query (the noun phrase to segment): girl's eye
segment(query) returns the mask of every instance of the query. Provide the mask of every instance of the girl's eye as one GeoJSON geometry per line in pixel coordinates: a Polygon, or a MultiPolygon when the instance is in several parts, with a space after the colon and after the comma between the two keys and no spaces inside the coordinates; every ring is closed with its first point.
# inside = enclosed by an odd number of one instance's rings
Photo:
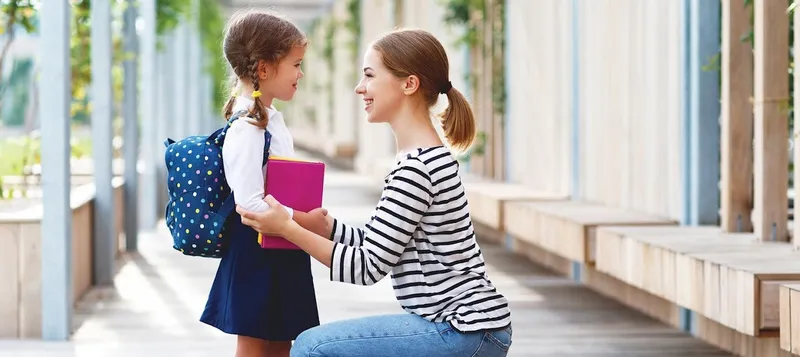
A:
{"type": "Polygon", "coordinates": [[[366,77],[371,78],[374,76],[371,74],[365,74],[366,77]]]}

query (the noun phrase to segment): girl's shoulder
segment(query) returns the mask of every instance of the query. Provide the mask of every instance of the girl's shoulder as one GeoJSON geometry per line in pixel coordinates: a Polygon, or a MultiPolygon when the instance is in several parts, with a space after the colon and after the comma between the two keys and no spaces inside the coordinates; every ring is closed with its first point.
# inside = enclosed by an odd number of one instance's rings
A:
{"type": "Polygon", "coordinates": [[[257,133],[262,135],[266,129],[261,127],[256,123],[255,119],[248,117],[241,117],[232,122],[229,129],[227,131],[226,135],[229,135],[233,133],[242,134],[253,133],[253,134],[257,133]]]}

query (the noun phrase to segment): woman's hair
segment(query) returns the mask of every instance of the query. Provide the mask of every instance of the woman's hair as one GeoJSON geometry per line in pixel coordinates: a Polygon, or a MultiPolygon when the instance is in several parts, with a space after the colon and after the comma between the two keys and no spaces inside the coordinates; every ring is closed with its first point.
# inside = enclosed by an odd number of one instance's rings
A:
{"type": "Polygon", "coordinates": [[[419,78],[420,84],[419,92],[429,108],[435,105],[439,94],[446,94],[449,103],[447,108],[439,115],[445,136],[451,147],[460,150],[467,150],[474,140],[476,134],[475,119],[471,108],[465,97],[457,89],[453,88],[449,78],[449,64],[446,52],[440,42],[431,34],[423,30],[409,29],[391,31],[377,40],[373,44],[373,48],[381,54],[383,63],[393,75],[399,78],[415,75],[419,78]]]}
{"type": "MultiPolygon", "coordinates": [[[[280,61],[286,57],[293,47],[307,45],[307,40],[305,34],[291,22],[269,11],[253,9],[247,9],[236,12],[228,21],[225,31],[223,45],[223,53],[234,74],[232,81],[232,89],[236,87],[240,79],[252,81],[254,92],[259,90],[258,68],[262,61],[276,69],[280,61]]],[[[254,98],[254,105],[249,110],[251,116],[255,118],[260,126],[266,127],[268,120],[267,110],[258,98],[254,98]]],[[[223,114],[226,120],[231,117],[235,98],[233,93],[223,109],[223,114]]]]}

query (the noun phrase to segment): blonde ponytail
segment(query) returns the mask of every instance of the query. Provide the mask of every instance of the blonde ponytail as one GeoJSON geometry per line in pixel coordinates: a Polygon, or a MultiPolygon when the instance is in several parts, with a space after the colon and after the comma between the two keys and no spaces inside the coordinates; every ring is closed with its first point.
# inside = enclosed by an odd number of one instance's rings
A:
{"type": "Polygon", "coordinates": [[[476,127],[475,118],[471,108],[468,102],[461,92],[456,89],[451,87],[446,92],[447,98],[449,103],[448,106],[440,115],[442,127],[446,138],[452,148],[459,151],[466,151],[471,146],[475,139],[476,135],[476,127]]]}

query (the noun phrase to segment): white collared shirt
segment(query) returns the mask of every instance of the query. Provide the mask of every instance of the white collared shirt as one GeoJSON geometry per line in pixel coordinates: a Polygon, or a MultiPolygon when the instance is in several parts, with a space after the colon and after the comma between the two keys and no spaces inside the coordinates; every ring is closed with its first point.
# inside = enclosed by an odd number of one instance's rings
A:
{"type": "MultiPolygon", "coordinates": [[[[265,193],[266,164],[262,166],[265,141],[264,134],[265,130],[249,123],[245,120],[236,120],[227,131],[222,151],[223,157],[223,163],[226,179],[234,195],[235,203],[245,209],[252,211],[265,211],[270,207],[263,200],[265,193]]],[[[291,134],[280,112],[271,106],[267,110],[269,119],[267,129],[271,135],[270,153],[275,156],[294,157],[295,153],[291,134]]],[[[237,97],[233,108],[233,112],[249,109],[253,104],[253,100],[245,97],[237,97]]],[[[291,217],[294,211],[290,208],[286,207],[291,217]]]]}

